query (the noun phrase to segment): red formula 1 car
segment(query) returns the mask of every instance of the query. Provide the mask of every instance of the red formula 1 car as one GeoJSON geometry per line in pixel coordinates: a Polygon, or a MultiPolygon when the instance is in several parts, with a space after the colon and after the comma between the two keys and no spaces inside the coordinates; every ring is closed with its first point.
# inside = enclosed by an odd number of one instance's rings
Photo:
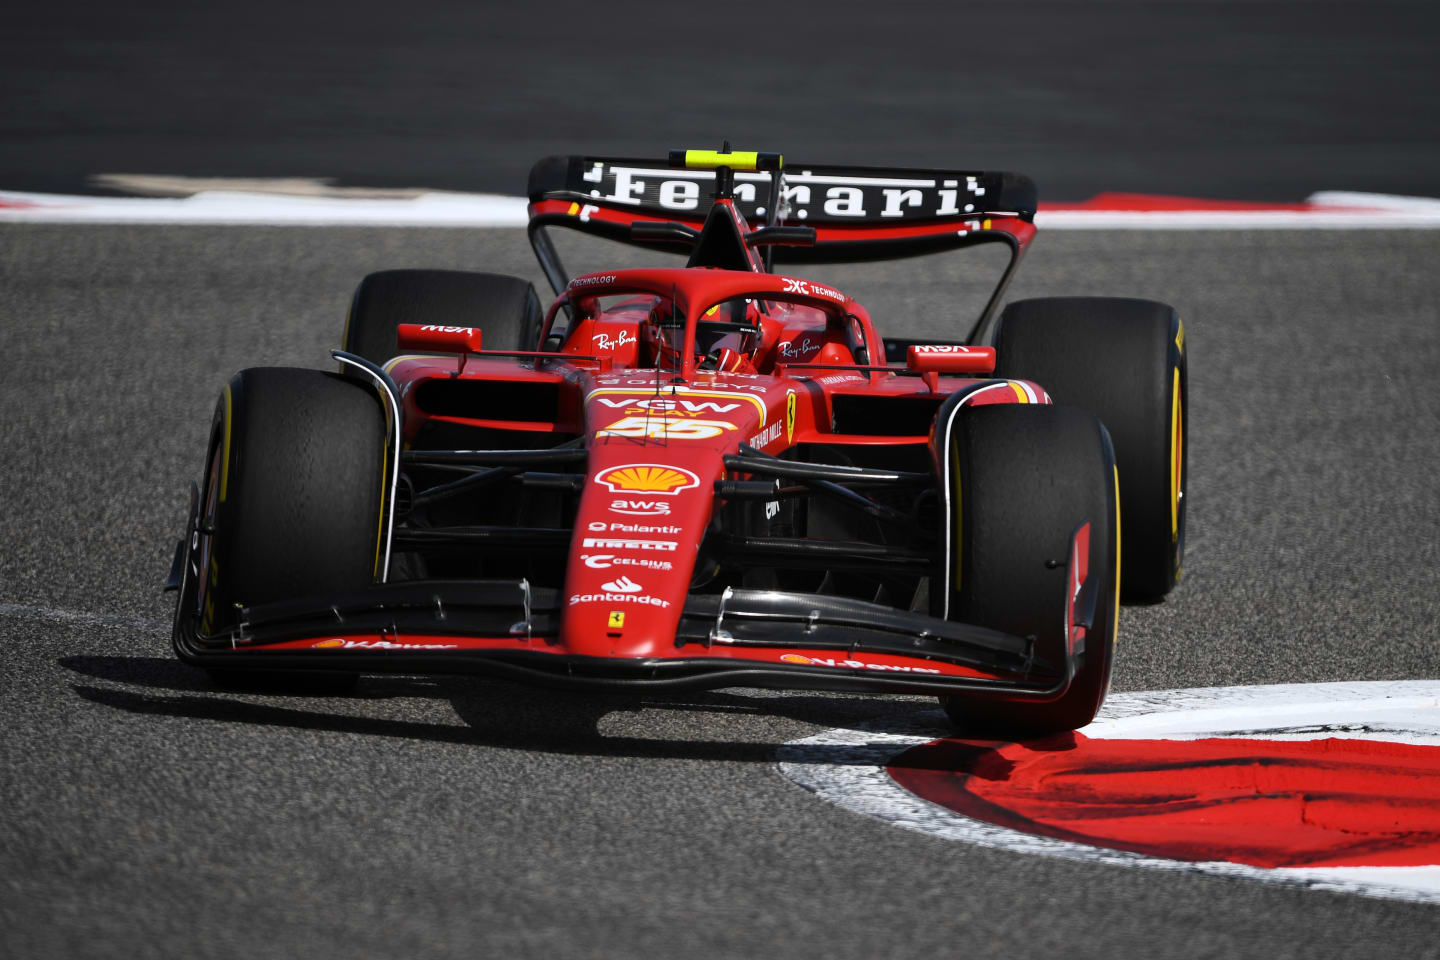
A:
{"type": "Polygon", "coordinates": [[[1074,729],[1093,718],[1109,684],[1120,600],[1162,598],[1179,578],[1184,536],[1185,340],[1173,309],[1142,300],[1063,298],[996,304],[1034,232],[1035,186],[1020,175],[815,166],[784,168],[778,155],[724,151],[676,151],[666,162],[555,156],[537,163],[530,178],[530,241],[559,298],[543,314],[531,283],[491,274],[401,269],[368,275],[358,288],[337,358],[343,372],[258,367],[237,373],[218,400],[204,474],[170,578],[179,593],[173,643],[181,659],[223,676],[247,671],[468,672],[571,688],[638,690],[748,686],[936,694],[959,723],[1016,730],[1074,729]],[[982,316],[952,343],[882,338],[866,309],[843,291],[774,269],[776,264],[894,258],[987,243],[1007,244],[1011,261],[982,316]],[[548,231],[558,226],[687,255],[685,267],[566,275],[548,231]]]}

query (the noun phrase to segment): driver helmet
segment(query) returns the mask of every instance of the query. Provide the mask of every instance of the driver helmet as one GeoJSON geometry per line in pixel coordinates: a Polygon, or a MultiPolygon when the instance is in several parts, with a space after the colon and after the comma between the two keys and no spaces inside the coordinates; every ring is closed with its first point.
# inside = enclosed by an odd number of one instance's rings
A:
{"type": "Polygon", "coordinates": [[[754,372],[753,359],[761,343],[763,332],[761,321],[763,312],[758,300],[751,298],[736,298],[716,305],[704,314],[697,325],[695,350],[700,359],[700,369],[727,372],[754,372]]]}

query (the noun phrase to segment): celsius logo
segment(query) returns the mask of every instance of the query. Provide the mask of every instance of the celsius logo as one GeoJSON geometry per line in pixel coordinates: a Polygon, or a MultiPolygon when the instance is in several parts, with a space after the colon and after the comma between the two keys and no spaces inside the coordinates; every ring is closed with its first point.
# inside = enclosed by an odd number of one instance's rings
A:
{"type": "Polygon", "coordinates": [[[697,487],[700,479],[687,469],[657,464],[642,463],[622,465],[603,471],[596,476],[596,481],[604,485],[612,492],[641,493],[670,496],[682,490],[697,487]]]}
{"type": "Polygon", "coordinates": [[[614,580],[603,584],[601,589],[609,591],[621,593],[636,593],[642,591],[643,587],[624,575],[614,580]]]}
{"type": "Polygon", "coordinates": [[[646,557],[627,557],[610,554],[582,554],[580,558],[586,567],[592,569],[609,569],[616,566],[626,566],[641,567],[663,572],[667,572],[673,570],[673,564],[667,560],[659,560],[646,557]]]}

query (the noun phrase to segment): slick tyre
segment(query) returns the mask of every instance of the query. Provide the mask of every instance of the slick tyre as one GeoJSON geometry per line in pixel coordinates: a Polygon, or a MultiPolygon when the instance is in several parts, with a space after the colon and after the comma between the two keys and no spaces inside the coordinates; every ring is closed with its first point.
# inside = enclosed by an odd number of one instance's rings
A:
{"type": "Polygon", "coordinates": [[[1124,508],[1122,599],[1127,602],[1145,603],[1161,601],[1181,578],[1185,536],[1186,431],[1187,369],[1183,327],[1174,308],[1154,301],[1112,298],[1049,298],[1010,303],[1000,318],[996,336],[997,376],[1030,379],[1044,387],[1056,403],[1081,407],[1097,415],[1109,431],[1119,468],[1121,502],[1124,508]]]}
{"type": "Polygon", "coordinates": [[[1047,703],[996,701],[961,695],[940,698],[948,714],[961,730],[1031,735],[1076,729],[1092,721],[1108,690],[1113,660],[1118,607],[1119,521],[1114,453],[1104,427],[1094,415],[1074,407],[1007,404],[960,409],[955,417],[943,406],[937,429],[947,536],[944,590],[934,592],[945,605],[937,612],[951,619],[1036,639],[1035,655],[1056,666],[1065,662],[1070,558],[1073,537],[1082,524],[1089,523],[1087,567],[1098,599],[1073,681],[1061,699],[1047,703]]]}
{"type": "MultiPolygon", "coordinates": [[[[241,608],[283,599],[363,589],[376,579],[385,496],[386,423],[374,389],[334,373],[290,368],[253,368],[236,373],[218,400],[200,503],[199,533],[191,556],[199,575],[193,601],[198,632],[210,636],[236,627],[241,608]]],[[[244,672],[229,670],[211,672],[224,685],[233,685],[244,672]]]]}
{"type": "Polygon", "coordinates": [[[482,343],[486,349],[513,350],[535,350],[542,316],[540,302],[532,284],[524,279],[494,274],[436,270],[393,270],[369,274],[361,282],[354,295],[342,340],[342,348],[380,365],[397,355],[396,333],[399,324],[406,323],[474,327],[483,330],[482,343]]]}

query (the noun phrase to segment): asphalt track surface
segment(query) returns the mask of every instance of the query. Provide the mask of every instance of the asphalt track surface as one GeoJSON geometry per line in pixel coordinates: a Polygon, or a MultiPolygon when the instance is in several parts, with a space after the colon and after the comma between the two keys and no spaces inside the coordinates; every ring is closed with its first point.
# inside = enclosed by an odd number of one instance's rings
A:
{"type": "Polygon", "coordinates": [[[1298,0],[990,0],[960,3],[803,0],[745,5],[569,0],[503,4],[355,0],[342,4],[257,0],[125,3],[57,0],[12,5],[0,30],[0,189],[66,193],[84,190],[98,173],[249,177],[318,177],[360,187],[423,187],[518,194],[536,157],[571,151],[654,157],[671,147],[718,146],[722,138],[806,162],[1014,169],[1034,175],[1046,200],[1080,200],[1104,190],[1270,201],[1299,200],[1318,189],[1440,196],[1440,90],[1434,68],[1440,9],[1432,0],[1329,2],[1298,0]]]}
{"type": "MultiPolygon", "coordinates": [[[[201,462],[213,400],[224,377],[246,364],[326,365],[353,285],[367,270],[397,266],[475,267],[534,274],[521,231],[0,226],[0,311],[7,364],[0,386],[0,703],[0,956],[266,956],[821,957],[926,956],[1415,957],[1440,955],[1440,914],[1433,907],[1008,854],[917,835],[830,806],[778,775],[777,746],[828,728],[913,715],[925,702],[856,696],[723,691],[642,699],[554,693],[476,679],[366,678],[350,697],[217,690],[168,651],[169,596],[159,592],[201,462]]],[[[1437,232],[1053,233],[1040,237],[1013,294],[1101,293],[1164,297],[1182,309],[1191,357],[1191,531],[1184,584],[1164,606],[1124,610],[1117,690],[1302,681],[1433,678],[1440,674],[1440,424],[1437,232]]],[[[939,333],[950,328],[941,274],[910,261],[851,288],[893,305],[888,330],[939,333]]]]}

